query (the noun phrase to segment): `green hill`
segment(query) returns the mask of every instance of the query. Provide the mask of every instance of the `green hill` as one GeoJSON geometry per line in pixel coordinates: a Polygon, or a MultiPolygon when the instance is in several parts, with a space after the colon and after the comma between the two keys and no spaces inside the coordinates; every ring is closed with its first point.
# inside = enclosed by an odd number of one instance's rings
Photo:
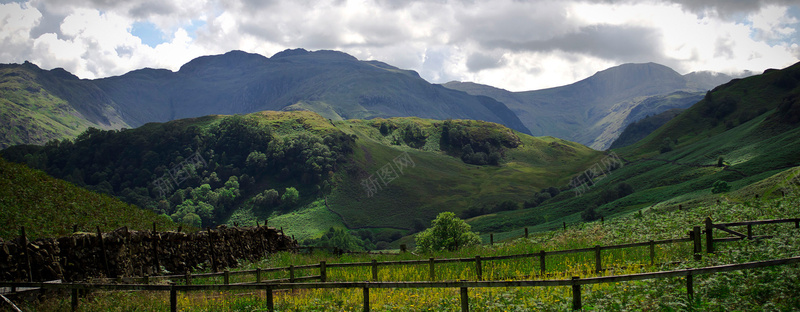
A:
{"type": "MultiPolygon", "coordinates": [[[[523,211],[505,212],[472,220],[473,229],[484,231],[512,230],[516,227],[530,226],[536,229],[555,228],[563,222],[581,222],[602,216],[609,217],[646,209],[662,207],[669,209],[687,208],[728,197],[725,187],[714,188],[715,185],[727,185],[731,192],[750,186],[786,169],[800,165],[800,131],[798,127],[800,83],[800,63],[782,70],[770,70],[761,75],[735,80],[716,88],[707,94],[704,99],[674,118],[645,138],[633,145],[615,150],[625,161],[624,166],[585,184],[586,192],[564,192],[534,209],[540,214],[523,211]],[[558,219],[542,217],[552,211],[573,212],[569,217],[558,219]]],[[[753,192],[751,196],[770,196],[770,192],[753,192]]]]}
{"type": "Polygon", "coordinates": [[[13,64],[8,65],[0,64],[0,120],[4,120],[0,128],[0,149],[17,144],[43,144],[52,139],[74,138],[89,127],[105,129],[116,129],[128,126],[118,114],[114,102],[103,96],[103,92],[93,85],[74,76],[61,69],[45,71],[27,62],[19,65],[13,64]]]}
{"type": "Polygon", "coordinates": [[[310,111],[264,112],[245,115],[205,117],[147,124],[139,128],[121,131],[103,131],[91,129],[72,141],[53,142],[45,146],[14,146],[1,152],[8,159],[23,162],[81,186],[116,196],[129,203],[195,226],[210,226],[226,223],[250,224],[267,219],[270,225],[282,227],[300,239],[319,236],[331,227],[368,228],[384,242],[390,242],[415,231],[441,211],[462,212],[474,206],[496,209],[504,202],[516,203],[501,209],[520,209],[519,202],[544,188],[565,184],[571,176],[597,161],[602,153],[577,144],[549,137],[535,138],[493,123],[461,120],[438,121],[415,118],[332,121],[310,111]],[[370,177],[381,179],[372,193],[367,193],[363,182],[370,177]],[[378,175],[380,168],[393,170],[392,176],[378,175]]]}
{"type": "Polygon", "coordinates": [[[26,227],[26,234],[30,239],[63,236],[71,233],[75,224],[79,231],[94,231],[98,225],[104,232],[125,226],[138,230],[150,229],[155,221],[159,230],[176,229],[178,225],[165,218],[118,200],[110,196],[89,191],[64,181],[53,178],[43,172],[31,169],[24,165],[13,163],[0,158],[0,219],[2,223],[0,230],[0,239],[12,239],[18,237],[21,226],[26,227]]]}
{"type": "Polygon", "coordinates": [[[675,109],[671,109],[661,113],[643,118],[628,125],[614,142],[610,146],[611,149],[616,149],[631,145],[643,139],[648,135],[685,110],[677,108],[675,109]]]}

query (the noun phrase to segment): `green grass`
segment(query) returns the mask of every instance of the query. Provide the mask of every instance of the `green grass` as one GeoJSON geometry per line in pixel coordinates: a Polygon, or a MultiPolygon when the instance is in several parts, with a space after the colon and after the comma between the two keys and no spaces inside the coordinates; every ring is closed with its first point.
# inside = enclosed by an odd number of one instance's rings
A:
{"type": "Polygon", "coordinates": [[[79,231],[95,232],[97,225],[104,231],[110,231],[125,226],[133,230],[150,230],[154,221],[160,231],[177,229],[178,225],[165,218],[120,201],[110,196],[96,193],[83,189],[65,181],[53,178],[40,171],[31,169],[23,165],[12,163],[0,158],[0,219],[2,223],[0,230],[0,238],[9,239],[18,237],[20,228],[24,225],[28,239],[55,237],[71,234],[73,225],[77,225],[79,231]]]}
{"type": "MultiPolygon", "coordinates": [[[[37,76],[42,73],[28,68],[26,64],[22,66],[3,66],[0,70],[0,119],[3,123],[0,127],[0,149],[13,145],[22,144],[35,144],[42,145],[48,141],[54,139],[74,138],[89,127],[102,128],[115,128],[128,127],[124,123],[115,121],[111,124],[104,126],[90,121],[69,103],[51,92],[37,81],[37,76]]],[[[114,113],[109,110],[104,113],[114,113]]]]}
{"type": "MultiPolygon", "coordinates": [[[[354,164],[349,170],[336,176],[339,182],[328,199],[331,208],[342,214],[350,227],[401,227],[410,228],[413,220],[417,218],[426,224],[442,211],[452,211],[458,213],[472,206],[493,205],[506,200],[512,200],[520,203],[543,188],[565,184],[570,176],[589,166],[601,158],[603,154],[578,144],[549,137],[537,138],[514,132],[523,145],[506,150],[506,161],[499,166],[481,166],[466,164],[458,158],[445,154],[438,145],[438,122],[413,118],[393,118],[389,120],[402,127],[404,123],[413,122],[419,124],[430,135],[423,147],[416,149],[404,145],[391,145],[393,132],[385,136],[380,134],[378,127],[381,121],[347,121],[336,124],[344,131],[358,136],[357,147],[353,156],[354,164]],[[387,164],[393,164],[393,159],[407,152],[414,163],[413,167],[405,168],[397,178],[386,184],[370,198],[360,182],[387,164]]],[[[491,124],[484,127],[480,122],[464,121],[481,128],[487,138],[497,132],[511,130],[491,124]]]]}
{"type": "MultiPolygon", "coordinates": [[[[776,121],[777,107],[788,96],[800,92],[800,88],[783,88],[775,81],[799,75],[800,64],[784,70],[735,81],[715,89],[711,97],[717,104],[724,99],[735,99],[738,103],[735,109],[714,124],[708,114],[702,113],[712,104],[706,99],[696,104],[638,143],[615,151],[629,162],[592,186],[586,193],[579,196],[566,192],[533,209],[503,212],[474,219],[469,221],[475,230],[486,233],[495,232],[496,237],[507,237],[520,234],[523,226],[533,231],[547,230],[561,226],[563,222],[572,223],[583,222],[579,214],[589,206],[598,205],[597,211],[607,219],[652,207],[689,207],[715,201],[721,196],[710,193],[712,184],[719,180],[726,181],[734,192],[799,164],[797,156],[800,152],[800,127],[776,121]],[[608,203],[600,201],[602,193],[623,182],[633,186],[635,193],[608,203]],[[672,151],[660,154],[659,147],[665,138],[677,139],[678,143],[672,151]],[[723,157],[728,170],[716,166],[719,157],[723,157]]],[[[751,197],[766,194],[750,193],[751,197]]]]}
{"type": "MultiPolygon", "coordinates": [[[[304,254],[278,253],[260,262],[243,265],[241,269],[247,269],[320,263],[386,261],[405,259],[447,258],[502,255],[528,253],[540,250],[559,250],[672,238],[686,237],[686,232],[708,216],[718,222],[798,217],[800,197],[788,197],[739,203],[724,201],[719,204],[703,205],[681,211],[657,208],[643,213],[600,222],[586,223],[565,230],[548,231],[490,246],[480,246],[458,251],[415,256],[409,253],[399,256],[377,255],[346,255],[338,257],[325,253],[304,254]]],[[[800,302],[797,296],[800,266],[790,265],[694,277],[695,301],[686,300],[685,280],[681,278],[667,278],[582,287],[582,300],[585,311],[623,311],[638,310],[680,311],[690,309],[708,311],[794,310],[800,302]]],[[[613,275],[710,266],[799,256],[800,230],[789,224],[754,226],[755,235],[774,235],[771,239],[717,243],[717,254],[703,254],[702,260],[693,260],[690,243],[663,245],[656,249],[657,263],[681,261],[680,265],[650,265],[645,249],[626,249],[603,252],[603,265],[618,268],[613,275]]],[[[470,309],[481,311],[531,310],[562,311],[570,308],[572,296],[569,287],[470,289],[470,309]]],[[[375,311],[459,311],[458,289],[439,289],[379,290],[371,290],[371,308],[375,311]]],[[[361,290],[314,290],[276,293],[275,304],[278,311],[354,311],[361,309],[361,290]]],[[[187,311],[232,310],[266,311],[264,292],[253,292],[196,292],[179,294],[179,309],[187,311]]],[[[81,301],[81,307],[89,311],[143,309],[145,303],[148,310],[164,310],[168,301],[166,293],[137,292],[135,297],[130,293],[94,292],[81,301]]],[[[548,279],[596,276],[591,270],[594,264],[592,253],[547,258],[548,279]]],[[[538,267],[538,258],[516,260],[484,261],[484,276],[488,279],[511,280],[532,278],[538,267]]],[[[408,266],[379,267],[379,281],[427,280],[427,264],[408,266]]],[[[474,280],[474,264],[470,263],[437,264],[437,280],[474,280]]],[[[371,279],[369,267],[328,268],[329,281],[362,281],[371,279]]],[[[23,306],[35,310],[59,310],[69,308],[68,298],[55,298],[23,306]]],[[[314,275],[316,270],[298,270],[297,276],[314,275]]],[[[194,283],[222,283],[217,279],[198,279],[194,283]]],[[[264,278],[286,278],[284,272],[269,275],[264,278]]],[[[777,176],[772,178],[779,185],[783,177],[777,176]]],[[[716,230],[715,238],[728,235],[716,230]]]]}

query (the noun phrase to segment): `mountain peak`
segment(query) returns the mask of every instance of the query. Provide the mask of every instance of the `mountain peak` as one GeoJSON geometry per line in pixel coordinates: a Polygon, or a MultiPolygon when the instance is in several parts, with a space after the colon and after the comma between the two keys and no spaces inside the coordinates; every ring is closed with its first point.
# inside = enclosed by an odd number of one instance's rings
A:
{"type": "Polygon", "coordinates": [[[310,51],[300,48],[296,49],[289,49],[276,53],[269,59],[273,60],[282,59],[293,57],[306,57],[315,59],[330,60],[336,60],[357,61],[358,59],[346,53],[338,51],[330,50],[324,50],[310,51]]]}
{"type": "Polygon", "coordinates": [[[196,73],[202,69],[212,67],[252,67],[254,64],[266,62],[268,59],[260,54],[250,53],[238,50],[233,50],[221,55],[202,56],[194,59],[183,65],[178,71],[182,73],[196,73]]]}

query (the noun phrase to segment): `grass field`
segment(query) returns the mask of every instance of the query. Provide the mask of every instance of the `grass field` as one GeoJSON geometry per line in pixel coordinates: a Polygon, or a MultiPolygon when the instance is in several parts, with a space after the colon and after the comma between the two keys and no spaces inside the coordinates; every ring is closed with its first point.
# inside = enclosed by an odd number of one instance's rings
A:
{"type": "MultiPolygon", "coordinates": [[[[654,208],[646,212],[600,222],[586,223],[563,230],[548,231],[490,246],[480,246],[459,251],[416,256],[408,253],[401,256],[349,255],[338,257],[318,252],[312,255],[280,253],[260,262],[244,265],[244,269],[320,263],[361,262],[407,259],[448,258],[516,254],[542,250],[556,250],[684,237],[691,227],[700,225],[707,215],[717,222],[798,217],[799,197],[791,196],[737,203],[733,200],[681,210],[654,208]]],[[[795,295],[800,289],[796,282],[800,276],[800,267],[792,265],[694,277],[695,301],[687,300],[684,280],[680,278],[650,280],[594,285],[583,288],[582,299],[585,311],[615,311],[644,310],[675,311],[690,310],[714,311],[793,310],[800,302],[795,295]]],[[[701,260],[693,260],[690,243],[667,245],[656,250],[657,263],[680,261],[677,265],[651,265],[643,250],[625,249],[602,253],[604,266],[629,267],[604,274],[623,274],[689,268],[799,256],[797,248],[800,231],[790,223],[754,227],[755,234],[776,236],[765,240],[718,243],[718,253],[704,254],[701,260]]],[[[569,287],[470,289],[470,309],[476,311],[503,311],[526,310],[561,311],[571,309],[571,292],[569,287]]],[[[371,308],[375,311],[459,311],[458,289],[429,289],[379,290],[371,290],[371,308]]],[[[276,311],[357,311],[361,309],[361,290],[315,291],[276,292],[276,311]]],[[[178,307],[183,311],[266,311],[264,292],[193,292],[179,294],[178,307]]],[[[81,301],[81,308],[89,311],[112,310],[167,310],[167,293],[133,292],[94,292],[81,301]]],[[[593,254],[547,258],[548,278],[593,277],[593,254]]],[[[484,261],[484,275],[486,279],[509,280],[526,279],[536,274],[538,262],[529,260],[484,261]]],[[[381,267],[378,278],[382,281],[427,280],[427,265],[381,267]]],[[[474,264],[470,263],[437,265],[437,280],[475,280],[474,264]]],[[[328,268],[329,281],[361,281],[371,279],[368,267],[355,268],[328,268]]],[[[55,298],[23,307],[33,309],[59,310],[69,308],[68,299],[55,298]]],[[[795,187],[784,182],[798,173],[791,170],[762,182],[776,188],[795,187]]],[[[193,283],[221,283],[220,279],[210,280],[197,280],[193,283]]],[[[298,276],[315,273],[311,270],[297,272],[298,276]]],[[[285,273],[264,278],[286,277],[285,273]]]]}
{"type": "Polygon", "coordinates": [[[20,226],[24,226],[29,239],[64,236],[71,233],[75,224],[79,231],[94,232],[97,225],[104,231],[110,231],[127,225],[132,230],[141,230],[152,229],[152,224],[155,222],[159,231],[176,230],[178,225],[168,219],[123,202],[115,198],[83,189],[65,181],[53,178],[40,171],[31,169],[23,165],[12,163],[0,158],[0,211],[0,239],[10,239],[18,237],[20,226]]]}

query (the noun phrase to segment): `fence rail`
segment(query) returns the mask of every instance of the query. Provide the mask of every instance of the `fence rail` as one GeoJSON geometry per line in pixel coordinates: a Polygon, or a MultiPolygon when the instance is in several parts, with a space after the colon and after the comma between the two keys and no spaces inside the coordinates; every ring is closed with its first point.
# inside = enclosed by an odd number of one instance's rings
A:
{"type": "MultiPolygon", "coordinates": [[[[142,281],[146,284],[96,284],[74,283],[50,284],[41,282],[27,283],[0,282],[0,286],[9,286],[13,288],[31,287],[73,289],[73,309],[77,306],[77,289],[84,289],[170,291],[173,299],[175,291],[267,289],[268,306],[272,312],[272,290],[284,289],[337,288],[363,288],[365,295],[365,311],[368,311],[368,293],[370,288],[461,288],[462,310],[468,297],[467,288],[474,287],[537,287],[570,286],[574,289],[573,307],[580,308],[580,285],[670,277],[687,276],[687,292],[692,296],[692,275],[713,273],[795,263],[800,262],[800,257],[694,269],[602,277],[580,278],[574,277],[568,280],[527,280],[505,281],[482,281],[482,262],[489,261],[539,257],[540,271],[543,276],[546,270],[546,256],[593,252],[595,257],[595,272],[603,272],[601,251],[608,250],[649,246],[651,265],[655,263],[655,245],[693,242],[695,257],[702,251],[702,233],[706,235],[706,251],[710,253],[714,251],[714,243],[748,239],[766,238],[770,236],[753,236],[752,225],[787,223],[794,222],[796,229],[800,223],[800,218],[772,220],[762,220],[714,224],[709,217],[705,221],[705,231],[701,232],[699,226],[695,226],[687,238],[679,238],[604,246],[599,245],[592,247],[521,254],[470,258],[428,259],[342,263],[327,263],[323,261],[317,264],[247,270],[232,272],[209,273],[154,276],[138,278],[123,278],[111,279],[118,282],[133,281],[142,281]],[[429,264],[429,276],[431,281],[389,282],[377,282],[378,266],[407,265],[429,264]],[[476,281],[436,281],[435,263],[469,263],[475,262],[476,281]],[[363,267],[367,266],[372,268],[372,282],[327,282],[327,268],[363,267]],[[191,285],[192,278],[224,276],[224,285],[191,285]],[[148,285],[150,278],[173,279],[185,279],[187,285],[148,285]],[[246,275],[256,274],[256,282],[231,284],[229,278],[233,275],[246,275]],[[288,271],[289,278],[262,280],[261,273],[288,271]],[[296,276],[296,269],[319,269],[319,275],[296,276]],[[736,235],[732,237],[713,238],[713,229],[719,229],[736,235]],[[734,226],[748,226],[748,234],[744,235],[728,228],[734,226]],[[297,283],[310,280],[320,280],[316,283],[297,283]]],[[[175,312],[174,301],[171,306],[175,312]]]]}
{"type": "Polygon", "coordinates": [[[118,291],[130,290],[147,291],[170,291],[170,311],[177,311],[177,292],[210,291],[264,290],[267,294],[267,311],[274,311],[273,291],[284,289],[346,289],[359,288],[363,289],[363,311],[369,311],[369,289],[434,288],[459,288],[461,295],[461,305],[462,311],[469,311],[468,297],[468,288],[525,287],[548,287],[571,286],[573,294],[572,307],[577,310],[582,308],[581,297],[581,285],[625,282],[651,279],[681,277],[687,277],[687,295],[690,300],[694,295],[693,275],[699,275],[759,268],[800,263],[800,257],[790,258],[688,269],[601,277],[579,278],[551,280],[486,281],[449,281],[427,282],[328,282],[306,283],[248,283],[221,285],[151,285],[129,284],[94,284],[72,283],[53,284],[49,283],[26,283],[0,282],[0,286],[11,287],[36,287],[46,289],[72,289],[72,307],[74,312],[78,305],[78,290],[92,289],[118,291]]]}
{"type": "Polygon", "coordinates": [[[310,264],[294,266],[269,268],[260,268],[240,271],[193,274],[189,273],[183,274],[144,277],[140,278],[125,278],[125,280],[141,281],[151,279],[185,279],[188,284],[192,278],[246,275],[259,275],[263,273],[284,271],[289,273],[290,278],[280,280],[287,280],[308,279],[308,277],[293,277],[296,270],[309,269],[320,269],[319,275],[315,275],[322,281],[326,280],[327,276],[322,267],[335,268],[371,267],[372,271],[373,281],[377,280],[378,267],[383,266],[408,265],[429,265],[429,276],[431,280],[435,280],[435,265],[447,263],[475,263],[475,271],[479,280],[482,276],[482,262],[487,261],[507,260],[539,257],[539,271],[541,275],[546,275],[546,256],[566,255],[580,253],[594,253],[595,267],[595,272],[600,272],[608,270],[602,264],[602,251],[650,246],[650,264],[655,264],[656,256],[654,247],[658,245],[692,242],[696,259],[702,251],[702,233],[706,234],[706,252],[711,253],[714,249],[714,243],[735,241],[745,239],[758,239],[769,238],[770,236],[758,236],[752,235],[752,225],[758,225],[784,223],[794,223],[797,228],[800,218],[746,221],[723,223],[713,223],[709,217],[704,222],[706,226],[705,231],[701,231],[698,225],[688,232],[688,237],[658,240],[603,246],[598,246],[573,249],[548,251],[542,251],[530,253],[482,257],[434,259],[436,258],[404,260],[360,262],[338,263],[326,263],[310,264]],[[738,235],[721,238],[713,238],[713,229],[729,230],[727,226],[748,226],[748,235],[738,235]]]}

